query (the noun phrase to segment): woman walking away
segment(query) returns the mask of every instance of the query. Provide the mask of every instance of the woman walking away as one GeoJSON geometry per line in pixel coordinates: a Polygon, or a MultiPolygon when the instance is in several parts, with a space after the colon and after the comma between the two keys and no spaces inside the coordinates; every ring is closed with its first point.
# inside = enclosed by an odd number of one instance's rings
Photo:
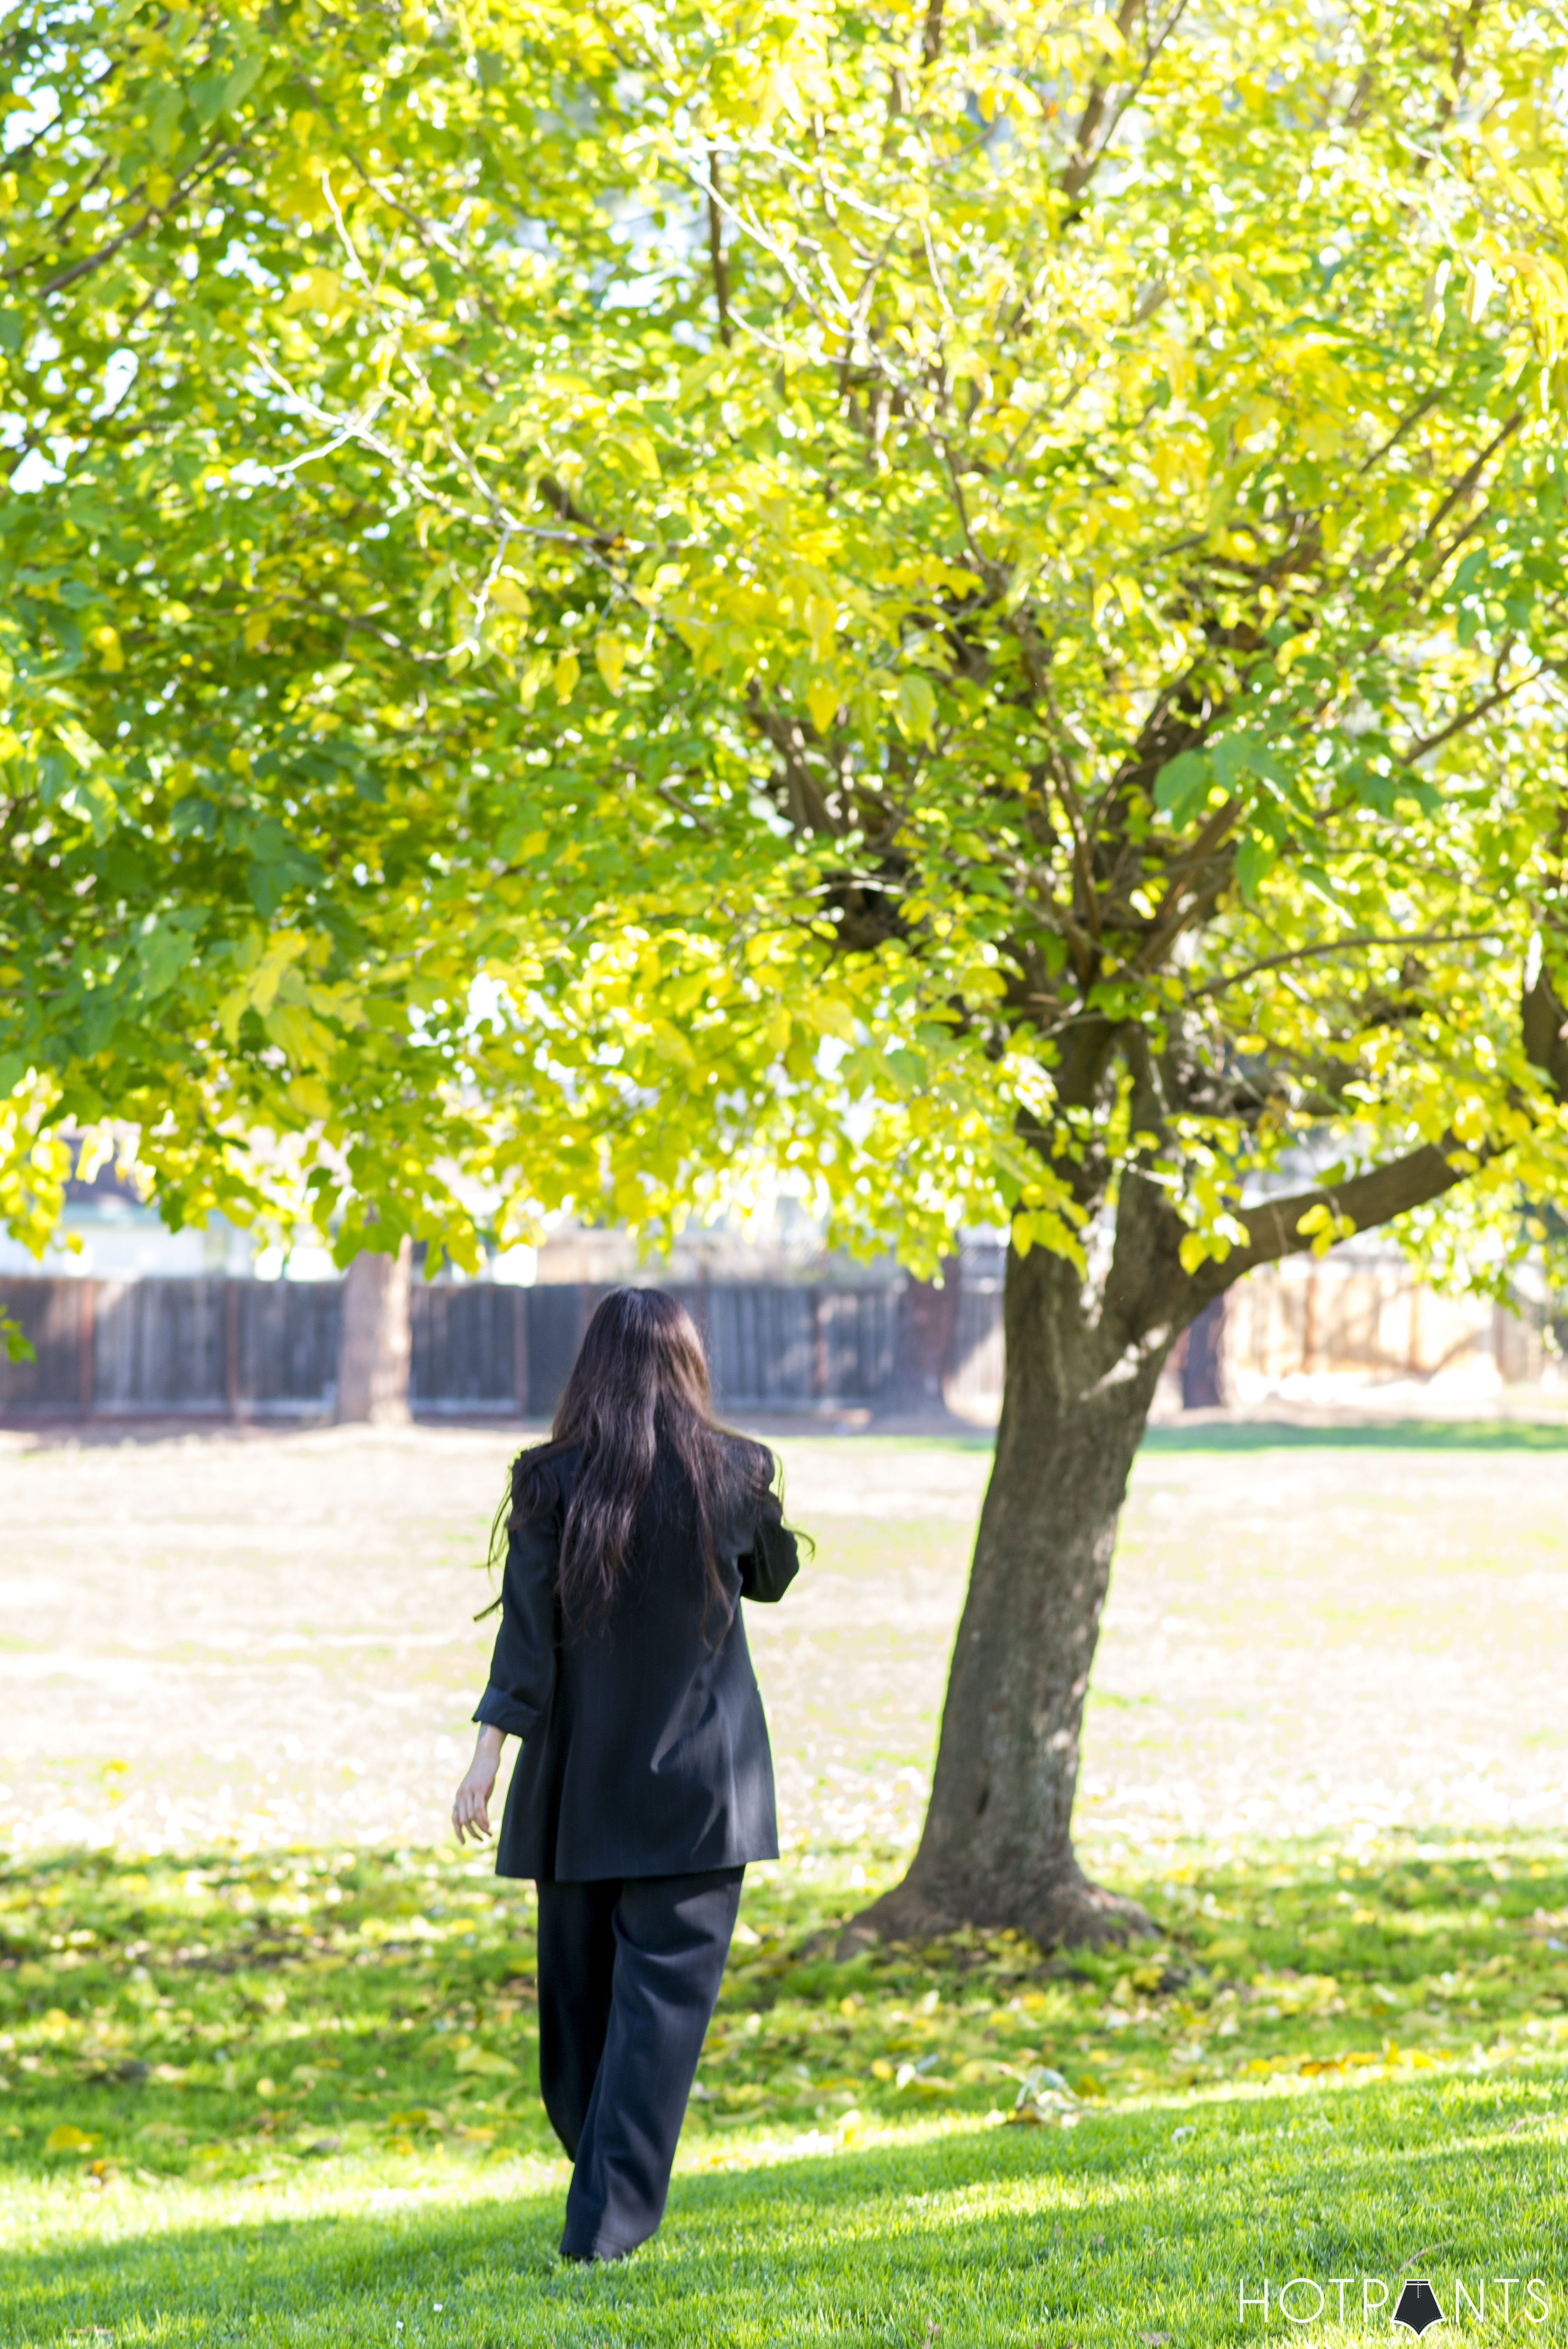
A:
{"type": "Polygon", "coordinates": [[[505,1736],[522,1740],[501,1821],[497,1873],[537,1881],[541,2086],[546,2112],[574,2164],[561,2251],[569,2260],[603,2260],[626,2254],[659,2227],[678,2136],[737,1916],[745,1864],[778,1856],[773,1765],[738,1599],[779,1600],[798,1570],[797,1540],[783,1526],[770,1453],[715,1425],[701,1339],[684,1308],[658,1290],[620,1289],[603,1299],[589,1325],[547,1443],[519,1455],[497,1523],[508,1535],[499,1628],[473,1761],[451,1812],[459,1840],[490,1833],[488,1806],[505,1736]]]}

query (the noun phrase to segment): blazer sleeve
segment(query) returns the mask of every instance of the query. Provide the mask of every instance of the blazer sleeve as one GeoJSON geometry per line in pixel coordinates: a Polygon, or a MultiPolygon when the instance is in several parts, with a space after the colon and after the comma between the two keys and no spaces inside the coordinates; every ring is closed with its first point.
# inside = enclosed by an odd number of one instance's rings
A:
{"type": "Polygon", "coordinates": [[[472,1719],[525,1741],[547,1711],[553,1687],[556,1660],[555,1583],[559,1555],[559,1535],[553,1514],[531,1520],[511,1531],[502,1583],[501,1619],[493,1651],[489,1682],[472,1719]]]}
{"type": "Polygon", "coordinates": [[[766,1495],[750,1545],[738,1558],[742,1597],[763,1603],[775,1603],[781,1599],[799,1570],[799,1555],[796,1536],[783,1526],[781,1504],[775,1495],[766,1495]]]}

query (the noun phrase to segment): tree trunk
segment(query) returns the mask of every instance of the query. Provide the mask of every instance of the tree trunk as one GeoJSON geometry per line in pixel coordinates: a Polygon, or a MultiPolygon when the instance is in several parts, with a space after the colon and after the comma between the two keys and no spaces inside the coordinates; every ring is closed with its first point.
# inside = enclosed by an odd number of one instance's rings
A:
{"type": "Polygon", "coordinates": [[[335,1414],[338,1421],[397,1425],[409,1422],[410,1308],[411,1242],[406,1238],[396,1255],[363,1252],[353,1259],[346,1278],[342,1303],[335,1414]]]}
{"type": "MultiPolygon", "coordinates": [[[[1077,1865],[1070,1835],[1080,1726],[1121,1503],[1161,1369],[1180,1331],[1246,1272],[1304,1247],[1308,1212],[1326,1205],[1353,1230],[1367,1229],[1440,1195],[1464,1177],[1437,1144],[1425,1144],[1323,1192],[1273,1198],[1248,1212],[1243,1244],[1189,1274],[1180,1261],[1186,1227],[1151,1174],[1123,1167],[1109,1229],[1109,1258],[1091,1276],[1042,1249],[1008,1256],[1005,1296],[1006,1379],[996,1450],[950,1672],[931,1801],[922,1841],[907,1878],[845,1930],[842,1953],[877,1939],[924,1938],[965,1923],[1025,1930],[1044,1945],[1119,1940],[1154,1930],[1143,1910],[1088,1882],[1077,1865]]],[[[1146,1053],[1135,1070],[1134,1126],[1157,1132],[1161,1112],[1146,1053]]],[[[1076,1099],[1092,1102],[1096,1067],[1077,1081],[1076,1099]]],[[[1087,1194],[1097,1170],[1088,1159],[1078,1170],[1087,1194]]],[[[1094,1039],[1080,1030],[1080,1060],[1094,1039]]]]}
{"type": "Polygon", "coordinates": [[[1142,1340],[1122,1341],[1109,1312],[1088,1321],[1081,1277],[1068,1262],[1038,1249],[1007,1257],[1005,1299],[1006,1378],[997,1444],[945,1699],[933,1792],[922,1842],[908,1877],[848,1929],[846,1951],[863,1940],[923,1938],[964,1923],[1024,1930],[1043,1945],[1115,1940],[1154,1930],[1141,1909],[1095,1886],[1078,1869],[1070,1838],[1080,1723],[1109,1576],[1119,1512],[1173,1329],[1162,1326],[1142,1340]]]}

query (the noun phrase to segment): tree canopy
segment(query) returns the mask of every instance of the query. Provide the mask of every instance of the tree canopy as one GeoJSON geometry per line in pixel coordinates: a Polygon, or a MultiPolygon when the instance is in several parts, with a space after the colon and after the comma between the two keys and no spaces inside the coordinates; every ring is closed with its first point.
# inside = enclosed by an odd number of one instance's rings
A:
{"type": "Polygon", "coordinates": [[[342,1253],[410,1231],[471,1263],[479,1233],[460,1174],[490,1185],[503,1234],[564,1203],[657,1232],[766,1165],[788,1169],[841,1236],[934,1265],[958,1223],[1011,1223],[1016,1241],[1079,1257],[1132,1167],[1176,1209],[1195,1282],[1409,1209],[1412,1245],[1491,1279],[1542,1232],[1520,1214],[1568,1168],[1563,501],[1568,352],[1563,27],[1520,0],[1173,0],[1084,7],[692,5],[152,7],[33,4],[8,17],[1,347],[11,487],[1,507],[0,1088],[8,1097],[0,1216],[39,1239],[58,1212],[61,1126],[130,1122],[167,1216],[253,1215],[303,1188],[342,1253]],[[1243,1192],[1310,1139],[1322,1179],[1277,1232],[1247,1221],[1243,1192]]]}

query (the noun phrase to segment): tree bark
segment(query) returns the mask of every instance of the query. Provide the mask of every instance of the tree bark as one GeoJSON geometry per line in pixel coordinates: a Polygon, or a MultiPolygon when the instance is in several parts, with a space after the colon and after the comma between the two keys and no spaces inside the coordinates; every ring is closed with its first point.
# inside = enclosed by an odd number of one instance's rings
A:
{"type": "Polygon", "coordinates": [[[851,1926],[846,1940],[925,1938],[965,1922],[1026,1930],[1043,1945],[1120,1939],[1153,1929],[1143,1910],[1092,1884],[1078,1868],[1070,1835],[1081,1720],[1122,1500],[1173,1329],[1125,1341],[1114,1309],[1087,1319],[1080,1277],[1071,1265],[1039,1249],[1008,1256],[1004,1299],[1007,1374],[993,1472],[983,1508],[971,1579],[954,1652],[930,1806],[921,1845],[907,1878],[851,1926]]]}
{"type": "Polygon", "coordinates": [[[410,1359],[410,1313],[411,1242],[405,1238],[396,1255],[364,1251],[353,1259],[346,1278],[342,1303],[335,1413],[338,1422],[401,1424],[410,1421],[407,1395],[410,1359]]]}

